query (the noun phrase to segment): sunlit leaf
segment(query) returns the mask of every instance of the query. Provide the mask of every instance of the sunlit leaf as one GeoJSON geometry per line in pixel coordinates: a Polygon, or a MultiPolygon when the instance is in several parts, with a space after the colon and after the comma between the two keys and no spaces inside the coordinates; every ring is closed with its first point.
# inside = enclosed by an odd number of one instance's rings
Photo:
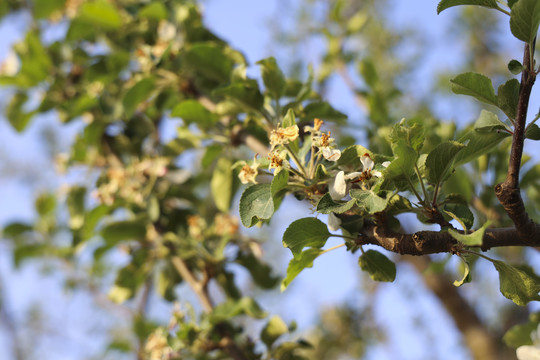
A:
{"type": "Polygon", "coordinates": [[[396,275],[396,267],[394,263],[381,253],[377,251],[373,250],[368,250],[359,257],[359,264],[362,270],[368,272],[369,276],[375,281],[388,282],[394,282],[396,275]]]}
{"type": "Polygon", "coordinates": [[[271,184],[256,184],[247,188],[244,191],[240,199],[240,215],[243,225],[247,227],[254,226],[259,220],[270,219],[274,212],[274,207],[273,198],[271,190],[271,184]]]}
{"type": "Polygon", "coordinates": [[[282,293],[298,275],[302,271],[306,268],[310,268],[313,266],[313,262],[323,251],[319,249],[311,248],[302,252],[297,256],[292,258],[289,263],[287,270],[287,274],[286,278],[282,281],[281,288],[282,293]]]}
{"type": "Polygon", "coordinates": [[[488,77],[477,73],[468,72],[468,73],[461,74],[451,80],[452,84],[452,89],[454,93],[472,96],[482,102],[496,106],[498,105],[498,100],[491,81],[488,77]]]}
{"type": "Polygon", "coordinates": [[[289,248],[295,257],[298,257],[305,247],[310,247],[320,249],[325,245],[327,240],[331,235],[325,223],[315,218],[302,218],[291,223],[283,235],[283,243],[284,247],[289,248]]]}

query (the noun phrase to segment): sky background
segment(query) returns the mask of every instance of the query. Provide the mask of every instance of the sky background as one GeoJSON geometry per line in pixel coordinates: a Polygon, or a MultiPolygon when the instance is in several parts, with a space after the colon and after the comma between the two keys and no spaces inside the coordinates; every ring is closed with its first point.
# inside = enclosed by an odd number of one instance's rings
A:
{"type": "MultiPolygon", "coordinates": [[[[102,330],[128,318],[119,311],[110,319],[97,300],[82,291],[72,292],[63,289],[64,275],[58,272],[43,274],[44,264],[28,264],[14,270],[8,243],[0,241],[0,287],[6,307],[11,310],[9,315],[14,324],[23,324],[27,321],[37,321],[45,327],[39,337],[21,336],[26,341],[40,350],[43,360],[62,360],[79,359],[99,352],[109,334],[102,330]],[[28,317],[28,310],[42,308],[37,320],[28,317]]],[[[384,346],[374,347],[365,359],[395,360],[444,359],[467,359],[467,355],[449,317],[442,311],[434,297],[423,289],[423,282],[409,265],[400,265],[396,282],[392,284],[378,284],[375,311],[377,324],[388,333],[388,341],[384,346]],[[433,334],[437,334],[436,341],[425,343],[433,334]]],[[[59,187],[65,179],[56,176],[43,142],[43,131],[57,133],[59,149],[67,149],[72,135],[78,130],[78,125],[60,126],[53,116],[43,116],[33,120],[33,124],[22,134],[15,133],[5,119],[0,116],[0,171],[0,225],[16,220],[31,220],[33,216],[33,197],[42,190],[59,187]],[[24,169],[25,177],[14,177],[9,169],[24,169]]],[[[361,291],[363,278],[360,274],[356,257],[339,248],[317,259],[314,268],[304,271],[282,295],[278,289],[271,295],[260,299],[261,304],[272,314],[277,313],[288,322],[294,320],[298,322],[300,334],[313,325],[320,308],[341,304],[345,301],[362,303],[366,298],[361,291]]],[[[236,48],[244,52],[251,66],[248,71],[251,76],[258,77],[258,67],[253,65],[257,60],[274,55],[279,61],[281,53],[269,30],[272,21],[291,21],[287,14],[283,14],[284,0],[205,0],[204,5],[205,24],[236,48]]],[[[436,14],[436,1],[416,0],[396,1],[388,11],[388,21],[398,29],[414,24],[421,29],[430,45],[430,54],[425,63],[419,64],[415,76],[428,79],[436,70],[457,68],[462,45],[448,30],[456,11],[449,10],[441,15],[436,14]]],[[[280,243],[284,229],[293,220],[311,215],[308,208],[289,198],[275,215],[271,227],[257,230],[269,235],[269,241],[280,243]]],[[[361,123],[354,100],[339,79],[334,79],[328,90],[329,101],[339,110],[350,115],[353,122],[361,123]]],[[[0,25],[0,62],[11,45],[24,34],[25,16],[7,17],[0,25]]],[[[289,251],[275,246],[266,246],[269,261],[283,275],[290,256],[289,251]]],[[[462,118],[463,110],[441,102],[437,109],[449,120],[464,123],[474,120],[470,117],[462,118]]],[[[319,44],[315,41],[302,49],[302,56],[316,65],[321,50],[319,44]]],[[[154,300],[151,314],[157,318],[168,319],[170,307],[154,300]]],[[[5,326],[6,318],[0,324],[0,349],[8,349],[11,340],[5,326]]],[[[418,92],[427,92],[430,86],[429,82],[418,82],[418,92]]],[[[5,90],[0,90],[0,108],[6,105],[5,90]]],[[[497,283],[496,273],[492,270],[485,280],[497,283]]],[[[193,299],[188,289],[182,289],[184,299],[193,299]]],[[[509,46],[518,48],[519,42],[509,37],[509,46]]],[[[496,293],[493,302],[507,301],[496,293]]],[[[330,239],[328,246],[339,244],[338,239],[330,239]]],[[[463,107],[467,109],[468,100],[463,99],[463,107]]],[[[533,104],[534,113],[539,105],[533,104]]]]}

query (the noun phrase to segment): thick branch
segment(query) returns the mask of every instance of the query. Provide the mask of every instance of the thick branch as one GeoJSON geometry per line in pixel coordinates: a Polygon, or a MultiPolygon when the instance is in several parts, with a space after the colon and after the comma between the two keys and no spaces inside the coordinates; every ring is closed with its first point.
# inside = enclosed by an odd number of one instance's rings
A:
{"type": "MultiPolygon", "coordinates": [[[[420,256],[437,253],[456,253],[465,247],[456,241],[448,232],[430,231],[420,231],[413,234],[404,234],[395,232],[376,225],[365,226],[362,232],[356,240],[357,245],[375,244],[395,253],[420,256]]],[[[516,228],[487,229],[484,235],[482,245],[478,246],[483,252],[495,247],[516,246],[540,246],[540,226],[535,224],[536,229],[535,232],[536,236],[527,238],[519,238],[516,228]]]]}
{"type": "Polygon", "coordinates": [[[495,186],[495,193],[499,201],[513,222],[516,228],[518,237],[525,241],[539,237],[538,226],[529,217],[525,209],[519,186],[519,175],[524,144],[528,106],[531,93],[536,77],[536,73],[531,62],[531,52],[527,43],[524,50],[523,65],[524,69],[522,75],[513,136],[507,176],[504,182],[495,186]]]}

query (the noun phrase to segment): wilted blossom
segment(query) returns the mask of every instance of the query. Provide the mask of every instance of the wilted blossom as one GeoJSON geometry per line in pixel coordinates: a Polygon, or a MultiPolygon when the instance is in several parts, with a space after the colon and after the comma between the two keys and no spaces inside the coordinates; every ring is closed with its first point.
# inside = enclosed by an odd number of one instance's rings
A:
{"type": "Polygon", "coordinates": [[[286,161],[287,154],[286,150],[278,151],[280,150],[274,150],[270,152],[268,156],[268,160],[270,160],[269,169],[269,170],[274,169],[275,169],[275,173],[279,172],[283,167],[288,167],[289,164],[287,160],[286,161]]]}
{"type": "Polygon", "coordinates": [[[146,342],[144,349],[147,355],[147,359],[152,360],[162,360],[169,359],[173,352],[171,347],[168,345],[166,332],[162,328],[158,328],[152,333],[151,333],[146,342]]]}
{"type": "Polygon", "coordinates": [[[319,148],[323,155],[326,160],[333,161],[337,161],[341,156],[341,151],[335,148],[334,139],[330,137],[330,132],[326,133],[323,133],[313,138],[313,145],[319,148]]]}
{"type": "Polygon", "coordinates": [[[259,163],[254,159],[253,163],[251,166],[247,164],[244,165],[241,170],[238,176],[242,184],[245,184],[252,183],[256,184],[256,176],[258,175],[258,171],[259,163]]]}
{"type": "Polygon", "coordinates": [[[0,75],[11,76],[15,76],[18,72],[21,66],[20,61],[15,52],[11,51],[9,51],[6,56],[4,60],[0,65],[0,75]]]}
{"type": "Polygon", "coordinates": [[[314,121],[314,125],[313,127],[309,126],[305,126],[304,129],[305,132],[309,132],[316,136],[319,135],[320,135],[320,130],[321,126],[325,123],[323,121],[317,118],[315,118],[314,121]]]}
{"type": "Polygon", "coordinates": [[[299,134],[299,129],[297,125],[293,125],[285,128],[278,128],[272,131],[270,137],[270,143],[273,149],[277,145],[287,144],[294,141],[298,138],[299,134]]]}

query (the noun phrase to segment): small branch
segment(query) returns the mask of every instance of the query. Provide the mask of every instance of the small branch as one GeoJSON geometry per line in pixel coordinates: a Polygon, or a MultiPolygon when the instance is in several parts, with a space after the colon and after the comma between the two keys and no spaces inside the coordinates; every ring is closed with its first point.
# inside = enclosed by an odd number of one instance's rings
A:
{"type": "Polygon", "coordinates": [[[204,290],[203,284],[198,280],[197,280],[188,268],[184,261],[178,256],[172,256],[171,261],[174,267],[180,275],[189,285],[198,297],[205,312],[212,312],[213,306],[210,299],[204,290]]]}
{"type": "Polygon", "coordinates": [[[531,93],[536,77],[531,60],[531,49],[527,43],[524,50],[523,63],[524,70],[522,74],[515,125],[513,133],[511,150],[508,169],[507,176],[504,182],[495,186],[495,193],[499,201],[513,222],[516,228],[518,237],[525,241],[539,237],[538,226],[529,217],[525,209],[519,186],[519,176],[524,144],[528,106],[531,93]]]}

